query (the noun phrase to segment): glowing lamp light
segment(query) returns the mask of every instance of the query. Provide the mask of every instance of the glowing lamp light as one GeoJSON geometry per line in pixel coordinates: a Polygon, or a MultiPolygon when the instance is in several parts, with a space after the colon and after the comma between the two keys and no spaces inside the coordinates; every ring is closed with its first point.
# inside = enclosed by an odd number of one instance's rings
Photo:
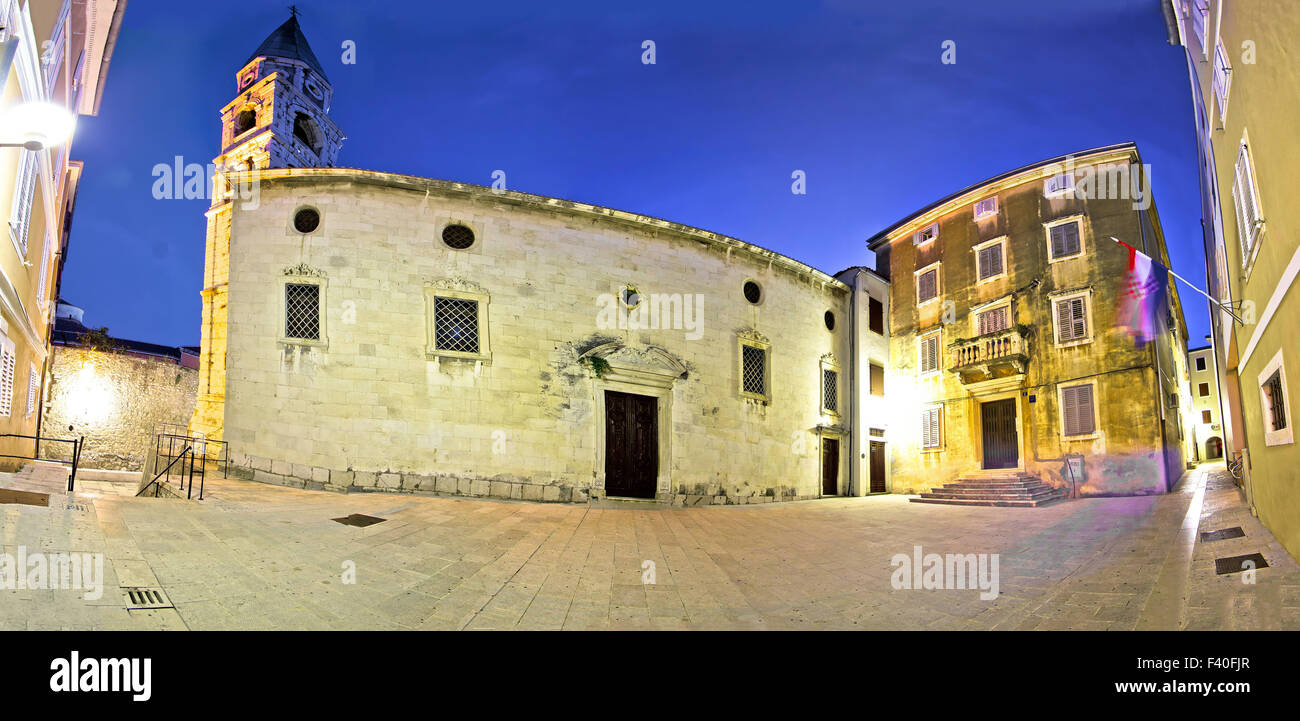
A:
{"type": "Polygon", "coordinates": [[[28,102],[11,106],[0,112],[0,147],[22,147],[34,151],[61,145],[71,139],[76,127],[76,116],[67,109],[58,104],[46,102],[28,102]]]}
{"type": "Polygon", "coordinates": [[[69,409],[74,417],[81,423],[94,424],[104,421],[113,413],[117,405],[117,397],[108,380],[100,377],[93,365],[87,363],[75,374],[70,385],[68,396],[69,409]]]}

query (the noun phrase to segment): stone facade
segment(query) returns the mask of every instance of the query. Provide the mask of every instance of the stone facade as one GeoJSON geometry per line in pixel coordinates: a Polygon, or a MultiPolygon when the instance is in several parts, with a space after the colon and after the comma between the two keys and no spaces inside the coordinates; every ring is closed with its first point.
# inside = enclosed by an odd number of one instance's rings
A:
{"type": "MultiPolygon", "coordinates": [[[[193,413],[198,380],[196,371],[171,359],[56,345],[43,422],[43,435],[65,437],[85,436],[86,442],[80,462],[82,467],[118,470],[139,470],[143,468],[156,422],[185,425],[193,413]]],[[[44,444],[41,457],[68,461],[68,444],[44,444]]]]}
{"type": "Polygon", "coordinates": [[[890,430],[895,491],[922,492],[962,477],[1029,473],[1085,496],[1162,493],[1177,479],[1191,448],[1181,417],[1186,384],[1185,329],[1176,289],[1170,289],[1171,329],[1142,350],[1114,324],[1120,284],[1127,270],[1128,252],[1108,238],[1115,236],[1169,264],[1154,207],[1139,211],[1133,199],[1087,193],[1082,182],[1091,170],[1141,168],[1135,146],[1122,144],[1020,169],[962,191],[901,222],[872,239],[871,244],[892,278],[890,407],[896,410],[890,430]],[[1077,251],[1052,256],[1052,227],[1069,223],[1077,230],[1077,251]],[[1075,399],[1091,397],[1092,411],[1070,429],[1065,428],[1065,392],[1075,399]],[[1078,192],[1047,194],[1044,183],[1065,169],[1078,176],[1078,192]],[[1061,320],[1057,308],[1079,298],[1083,324],[1061,320]],[[918,292],[919,279],[934,280],[937,271],[937,293],[918,292]],[[975,205],[983,200],[985,215],[977,219],[975,205]],[[1067,469],[1067,456],[1082,460],[1067,469]],[[1085,384],[1092,390],[1069,390],[1085,384]]]}
{"type": "MultiPolygon", "coordinates": [[[[561,501],[604,493],[604,393],[617,390],[655,398],[659,420],[657,499],[685,503],[745,503],[821,496],[823,441],[849,438],[847,382],[838,381],[834,413],[823,406],[825,370],[847,377],[854,308],[849,285],[779,255],[715,234],[596,207],[483,188],[365,171],[312,169],[259,172],[260,202],[254,210],[232,205],[223,433],[239,473],[254,479],[323,488],[431,492],[561,501]],[[476,296],[484,309],[482,353],[466,358],[433,349],[431,298],[446,293],[476,296]],[[303,341],[285,337],[286,283],[318,284],[322,322],[319,340],[303,341]],[[769,398],[742,395],[741,342],[769,348],[769,398]],[[463,224],[474,231],[474,245],[457,251],[440,240],[448,224],[463,224]],[[318,229],[304,236],[290,222],[307,198],[321,218],[318,229]],[[652,306],[642,318],[618,299],[631,286],[652,306]],[[759,284],[762,298],[754,304],[742,294],[746,281],[759,284]]],[[[848,492],[849,446],[840,451],[835,493],[848,492]]]]}

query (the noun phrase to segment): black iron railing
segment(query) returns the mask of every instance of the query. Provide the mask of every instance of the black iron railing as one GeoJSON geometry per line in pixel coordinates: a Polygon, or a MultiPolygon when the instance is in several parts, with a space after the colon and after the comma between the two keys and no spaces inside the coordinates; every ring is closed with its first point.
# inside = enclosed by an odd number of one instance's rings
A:
{"type": "Polygon", "coordinates": [[[67,492],[73,492],[80,457],[85,441],[85,436],[69,439],[18,434],[0,434],[0,438],[17,438],[34,440],[34,450],[33,455],[0,454],[0,457],[30,460],[54,460],[62,463],[56,459],[40,458],[40,441],[71,444],[71,471],[68,479],[67,492]]]}
{"type": "Polygon", "coordinates": [[[176,472],[178,489],[186,492],[186,500],[193,498],[193,485],[197,474],[200,486],[198,500],[203,500],[204,486],[204,461],[201,456],[197,456],[192,446],[186,446],[180,453],[172,457],[170,461],[164,469],[156,474],[153,479],[138,492],[136,496],[149,496],[158,497],[162,483],[171,483],[174,468],[179,464],[179,468],[176,472]],[[148,493],[152,487],[152,494],[148,493]]]}

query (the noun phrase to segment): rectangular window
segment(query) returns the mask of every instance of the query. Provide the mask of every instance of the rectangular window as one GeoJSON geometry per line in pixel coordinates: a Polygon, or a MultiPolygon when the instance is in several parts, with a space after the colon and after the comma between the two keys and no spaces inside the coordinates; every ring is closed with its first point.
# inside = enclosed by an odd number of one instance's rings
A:
{"type": "Polygon", "coordinates": [[[1009,328],[1009,306],[1004,305],[1000,307],[980,312],[977,315],[978,336],[997,332],[1005,330],[1009,328]]]}
{"type": "Polygon", "coordinates": [[[1200,397],[1205,397],[1209,396],[1210,392],[1208,383],[1203,382],[1198,384],[1198,393],[1200,397]]]}
{"type": "Polygon", "coordinates": [[[884,330],[883,303],[875,298],[869,298],[869,331],[883,336],[884,330]]]}
{"type": "Polygon", "coordinates": [[[1236,214],[1243,268],[1250,265],[1252,255],[1257,243],[1260,226],[1263,221],[1258,204],[1258,198],[1249,149],[1244,142],[1240,147],[1235,169],[1235,176],[1232,191],[1236,214]]]}
{"type": "Polygon", "coordinates": [[[28,247],[28,235],[36,186],[38,165],[36,153],[28,151],[18,151],[21,152],[13,202],[13,211],[11,215],[11,229],[19,247],[21,257],[25,259],[28,247]]]}
{"type": "Polygon", "coordinates": [[[285,336],[290,339],[319,340],[320,332],[319,286],[315,284],[298,284],[290,283],[285,285],[286,310],[285,327],[285,336]]]}
{"type": "Polygon", "coordinates": [[[1048,197],[1059,196],[1069,194],[1073,192],[1075,188],[1075,179],[1072,173],[1067,173],[1047,178],[1044,182],[1044,195],[1048,197]]]}
{"type": "Polygon", "coordinates": [[[1280,370],[1273,373],[1265,382],[1262,387],[1267,403],[1267,416],[1271,432],[1284,430],[1287,426],[1286,406],[1283,385],[1280,370]]]}
{"type": "Polygon", "coordinates": [[[1212,424],[1212,414],[1210,410],[1202,410],[1202,424],[1212,424]]]}
{"type": "Polygon", "coordinates": [[[932,241],[937,238],[938,230],[937,222],[919,231],[914,234],[914,245],[921,245],[932,241]]]}
{"type": "Polygon", "coordinates": [[[1057,321],[1057,343],[1064,343],[1084,340],[1088,338],[1086,299],[1085,295],[1055,301],[1055,310],[1057,321]]]}
{"type": "Polygon", "coordinates": [[[1051,259],[1067,258],[1081,253],[1081,246],[1078,220],[1054,226],[1049,229],[1050,250],[1051,259]]]}
{"type": "Polygon", "coordinates": [[[995,215],[997,211],[997,196],[978,201],[975,205],[974,210],[974,215],[975,219],[979,219],[995,215]]]}
{"type": "Polygon", "coordinates": [[[917,292],[918,304],[922,303],[935,299],[938,294],[938,268],[933,268],[919,274],[917,278],[917,292]]]}
{"type": "Polygon", "coordinates": [[[1065,436],[1071,436],[1090,435],[1096,431],[1093,400],[1093,388],[1090,384],[1065,387],[1061,389],[1062,412],[1065,436]]]}
{"type": "Polygon", "coordinates": [[[0,353],[0,416],[6,417],[11,416],[14,387],[16,358],[12,341],[4,337],[4,346],[0,353]]]}
{"type": "Polygon", "coordinates": [[[1177,393],[1169,393],[1167,397],[1168,399],[1167,403],[1168,407],[1172,409],[1178,407],[1179,401],[1179,397],[1177,393]]]}
{"type": "Polygon", "coordinates": [[[938,357],[939,335],[936,333],[920,339],[919,344],[919,364],[921,373],[929,373],[938,371],[938,357]]]}
{"type": "Polygon", "coordinates": [[[989,279],[1002,274],[1004,269],[1003,246],[1000,241],[978,250],[977,256],[978,274],[979,280],[989,279]]]}
{"type": "Polygon", "coordinates": [[[1198,371],[1202,371],[1206,370],[1206,360],[1204,356],[1195,358],[1196,370],[1198,371]]]}
{"type": "Polygon", "coordinates": [[[823,369],[822,376],[822,406],[825,411],[833,413],[838,413],[838,372],[830,369],[823,369]]]}
{"type": "Polygon", "coordinates": [[[37,393],[39,385],[39,374],[36,364],[29,364],[29,380],[27,398],[27,406],[26,415],[30,416],[34,411],[36,407],[37,397],[37,393]]]}
{"type": "Polygon", "coordinates": [[[942,405],[925,409],[921,413],[921,449],[926,450],[937,449],[942,446],[942,405]]]}
{"type": "Polygon", "coordinates": [[[1193,4],[1192,19],[1194,32],[1199,42],[1201,51],[1203,56],[1208,56],[1208,43],[1207,39],[1208,33],[1208,0],[1193,0],[1193,4]]]}
{"type": "Polygon", "coordinates": [[[873,363],[869,365],[869,380],[870,394],[874,396],[884,397],[884,368],[873,363]]]}
{"type": "Polygon", "coordinates": [[[1226,123],[1226,114],[1232,74],[1232,69],[1228,61],[1227,53],[1221,40],[1216,45],[1212,81],[1213,89],[1219,112],[1220,124],[1226,123]]]}
{"type": "Polygon", "coordinates": [[[742,392],[763,396],[767,396],[766,375],[766,361],[767,351],[763,348],[747,345],[742,345],[742,392]]]}
{"type": "Polygon", "coordinates": [[[457,298],[435,297],[434,302],[435,317],[434,322],[435,350],[471,353],[479,353],[478,302],[474,300],[457,298]]]}

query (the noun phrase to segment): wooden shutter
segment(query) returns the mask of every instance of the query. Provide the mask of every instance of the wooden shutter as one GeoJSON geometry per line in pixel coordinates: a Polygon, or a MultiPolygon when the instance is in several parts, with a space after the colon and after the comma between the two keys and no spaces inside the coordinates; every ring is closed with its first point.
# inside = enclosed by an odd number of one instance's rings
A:
{"type": "Polygon", "coordinates": [[[1242,145],[1237,159],[1233,192],[1238,214],[1238,225],[1241,236],[1240,240],[1243,252],[1243,265],[1249,261],[1248,254],[1253,245],[1254,233],[1259,220],[1259,211],[1255,201],[1255,187],[1249,159],[1249,153],[1246,145],[1242,145]]]}
{"type": "Polygon", "coordinates": [[[1080,253],[1079,230],[1079,222],[1072,222],[1062,225],[1055,226],[1050,229],[1051,247],[1051,255],[1053,259],[1071,256],[1080,253]]]}
{"type": "Polygon", "coordinates": [[[14,385],[15,354],[11,348],[5,347],[0,356],[0,416],[11,416],[14,385]]]}
{"type": "Polygon", "coordinates": [[[938,369],[938,335],[932,335],[921,340],[921,372],[930,372],[938,369]]]}
{"type": "Polygon", "coordinates": [[[29,364],[29,379],[26,415],[30,415],[35,411],[39,379],[38,370],[36,364],[29,364]]]}
{"type": "Polygon", "coordinates": [[[1000,243],[979,250],[978,254],[979,278],[981,280],[1001,274],[1003,268],[1002,247],[1000,243]]]}
{"type": "Polygon", "coordinates": [[[918,301],[923,302],[931,299],[937,296],[937,268],[920,274],[918,281],[918,301]]]}
{"type": "Polygon", "coordinates": [[[922,449],[937,448],[941,446],[941,427],[940,408],[929,408],[922,411],[922,449]]]}
{"type": "Polygon", "coordinates": [[[978,333],[981,335],[992,333],[1004,330],[1009,327],[1008,316],[1009,307],[1004,306],[990,310],[981,312],[977,317],[978,333]]]}
{"type": "Polygon", "coordinates": [[[1093,385],[1079,385],[1062,389],[1061,397],[1063,406],[1064,432],[1066,436],[1086,435],[1093,433],[1096,429],[1093,408],[1093,385]]]}
{"type": "Polygon", "coordinates": [[[1067,342],[1087,338],[1086,307],[1084,297],[1078,297],[1056,302],[1056,307],[1058,326],[1058,342],[1067,342]]]}
{"type": "Polygon", "coordinates": [[[883,367],[875,364],[869,364],[869,374],[870,394],[876,396],[884,396],[884,371],[883,367]]]}

